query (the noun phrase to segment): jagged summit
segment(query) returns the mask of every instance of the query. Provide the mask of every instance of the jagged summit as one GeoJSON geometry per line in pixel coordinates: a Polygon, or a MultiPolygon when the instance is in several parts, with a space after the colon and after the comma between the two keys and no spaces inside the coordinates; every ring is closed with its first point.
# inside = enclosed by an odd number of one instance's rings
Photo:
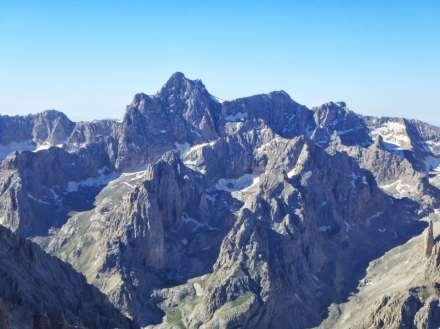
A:
{"type": "Polygon", "coordinates": [[[345,102],[341,101],[330,101],[313,108],[311,109],[316,111],[321,108],[336,109],[343,109],[347,108],[347,104],[345,102]]]}
{"type": "Polygon", "coordinates": [[[176,96],[185,96],[185,94],[197,92],[201,93],[205,93],[209,94],[201,80],[193,80],[186,78],[184,74],[180,72],[176,72],[170,77],[161,89],[158,94],[161,96],[167,97],[173,94],[176,96]]]}
{"type": "Polygon", "coordinates": [[[276,97],[282,97],[287,98],[292,100],[291,96],[285,91],[283,90],[276,90],[269,93],[269,95],[276,97]]]}
{"type": "Polygon", "coordinates": [[[150,100],[151,98],[152,97],[144,93],[138,93],[134,95],[132,103],[128,106],[139,106],[139,104],[141,101],[150,100]]]}

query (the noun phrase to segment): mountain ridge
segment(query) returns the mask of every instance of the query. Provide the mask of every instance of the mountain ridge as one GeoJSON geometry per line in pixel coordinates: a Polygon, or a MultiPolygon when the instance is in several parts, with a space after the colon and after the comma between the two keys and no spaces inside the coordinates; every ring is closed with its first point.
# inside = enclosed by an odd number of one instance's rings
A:
{"type": "Polygon", "coordinates": [[[250,328],[287,327],[301,329],[318,325],[326,318],[330,305],[343,302],[353,292],[371,262],[420,234],[427,225],[422,219],[440,207],[440,128],[417,121],[395,118],[376,118],[359,115],[349,110],[344,102],[329,102],[311,109],[296,103],[284,90],[220,102],[209,93],[201,81],[188,79],[181,73],[175,73],[155,95],[136,94],[121,122],[106,120],[74,123],[57,112],[47,115],[52,120],[0,117],[0,145],[4,158],[0,163],[0,224],[38,243],[48,252],[68,262],[109,298],[118,309],[141,327],[229,328],[239,326],[250,328]],[[11,142],[12,131],[22,124],[24,133],[11,142]]]}

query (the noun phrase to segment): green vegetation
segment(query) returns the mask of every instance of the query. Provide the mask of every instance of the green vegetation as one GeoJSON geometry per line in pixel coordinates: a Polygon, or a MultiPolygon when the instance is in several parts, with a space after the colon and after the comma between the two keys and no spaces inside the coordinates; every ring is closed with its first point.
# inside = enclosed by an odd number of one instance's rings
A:
{"type": "Polygon", "coordinates": [[[176,309],[169,310],[166,314],[166,320],[168,324],[175,326],[180,329],[184,329],[186,328],[182,320],[182,314],[180,309],[178,308],[174,308],[176,309]]]}

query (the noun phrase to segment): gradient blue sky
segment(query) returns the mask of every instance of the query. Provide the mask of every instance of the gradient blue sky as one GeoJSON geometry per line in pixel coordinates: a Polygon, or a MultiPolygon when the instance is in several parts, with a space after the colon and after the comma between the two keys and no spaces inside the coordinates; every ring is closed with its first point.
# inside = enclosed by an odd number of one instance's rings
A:
{"type": "Polygon", "coordinates": [[[25,114],[53,108],[63,111],[73,119],[121,118],[135,92],[155,93],[173,72],[182,71],[190,78],[201,78],[211,93],[223,99],[228,99],[275,90],[284,89],[297,101],[308,106],[314,106],[332,100],[345,100],[351,109],[363,114],[412,117],[440,125],[440,1],[392,1],[253,1],[21,1],[5,0],[0,2],[0,114],[25,114]]]}

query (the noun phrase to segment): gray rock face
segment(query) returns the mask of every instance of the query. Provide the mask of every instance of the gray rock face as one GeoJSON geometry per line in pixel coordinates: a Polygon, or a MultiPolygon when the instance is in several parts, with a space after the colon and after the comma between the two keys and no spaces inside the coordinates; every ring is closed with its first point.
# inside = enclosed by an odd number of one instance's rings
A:
{"type": "Polygon", "coordinates": [[[73,264],[78,269],[85,273],[88,279],[106,293],[115,304],[142,324],[155,320],[160,321],[160,313],[148,297],[154,287],[166,287],[172,283],[179,284],[188,278],[206,273],[211,267],[215,260],[221,240],[232,221],[232,214],[219,207],[219,214],[212,214],[209,208],[208,194],[203,190],[203,183],[201,177],[184,166],[175,153],[168,151],[155,164],[140,172],[122,176],[114,181],[99,194],[97,199],[99,206],[86,214],[72,217],[52,240],[48,246],[48,250],[73,264]],[[122,186],[128,189],[121,202],[115,192],[122,186]],[[85,216],[97,219],[89,222],[85,216]],[[93,262],[89,262],[90,256],[95,257],[93,262]]]}
{"type": "Polygon", "coordinates": [[[283,91],[279,91],[267,94],[252,96],[222,103],[222,116],[225,133],[227,134],[231,132],[230,126],[242,126],[238,123],[242,123],[245,129],[255,129],[258,125],[263,124],[271,128],[277,134],[286,138],[307,134],[314,128],[313,113],[305,107],[293,101],[287,93],[283,91]]]}
{"type": "Polygon", "coordinates": [[[175,143],[195,143],[215,138],[217,134],[216,124],[219,113],[220,105],[207,91],[201,81],[192,81],[187,79],[180,73],[175,73],[157,95],[151,96],[140,94],[136,95],[131,105],[128,106],[121,128],[116,166],[121,170],[137,168],[149,160],[157,159],[164,152],[175,148],[175,143]]]}
{"type": "Polygon", "coordinates": [[[53,329],[58,328],[136,328],[127,318],[123,317],[115,307],[108,302],[107,298],[94,287],[87,284],[85,278],[80,274],[74,271],[71,266],[45,253],[36,245],[29,241],[19,238],[3,227],[0,227],[0,328],[28,329],[41,328],[53,329]]]}
{"type": "Polygon", "coordinates": [[[357,145],[365,147],[372,143],[368,128],[363,118],[353,112],[348,110],[345,103],[341,102],[336,103],[330,102],[314,109],[314,118],[316,123],[316,127],[313,132],[311,137],[317,143],[322,146],[327,146],[331,140],[332,135],[336,132],[344,145],[348,145],[352,146],[357,145]]]}
{"type": "Polygon", "coordinates": [[[8,116],[0,116],[0,140],[2,145],[6,145],[15,142],[15,143],[28,141],[30,140],[38,144],[46,142],[52,145],[62,144],[70,134],[75,124],[69,120],[63,113],[54,110],[50,110],[34,115],[29,115],[25,117],[16,116],[12,117],[8,116]]]}
{"type": "Polygon", "coordinates": [[[99,184],[104,184],[106,179],[113,178],[112,170],[113,166],[103,146],[96,143],[80,150],[76,153],[68,153],[59,147],[34,153],[30,152],[17,153],[3,161],[0,167],[2,171],[0,178],[0,198],[1,202],[0,213],[0,224],[4,225],[23,236],[30,236],[47,235],[50,228],[60,227],[65,222],[70,211],[83,209],[91,206],[93,202],[93,196],[100,188],[99,184]]]}
{"type": "Polygon", "coordinates": [[[62,113],[55,111],[47,111],[42,113],[34,115],[29,115],[25,117],[16,116],[12,117],[8,116],[0,116],[0,161],[16,151],[32,151],[47,148],[51,146],[61,146],[64,142],[72,129],[74,124],[62,113]]]}
{"type": "Polygon", "coordinates": [[[251,328],[283,327],[304,328],[320,323],[321,313],[331,300],[343,299],[353,283],[353,274],[356,268],[410,233],[416,227],[411,223],[401,220],[404,213],[379,213],[385,209],[408,208],[409,204],[402,203],[394,208],[388,203],[396,202],[380,192],[370,175],[364,176],[353,160],[343,155],[330,156],[318,147],[298,139],[285,154],[279,154],[276,163],[269,164],[265,174],[260,178],[259,193],[249,195],[232,229],[223,241],[213,272],[194,284],[198,284],[204,292],[199,295],[183,294],[183,300],[175,305],[181,290],[167,292],[164,305],[168,326],[173,327],[168,319],[173,314],[180,314],[180,322],[186,327],[195,328],[232,327],[239,324],[251,328]],[[387,240],[377,242],[377,233],[388,230],[387,240]],[[291,160],[289,173],[281,165],[285,157],[291,160]],[[349,205],[343,209],[336,205],[342,203],[349,205]],[[322,171],[323,163],[327,165],[327,171],[322,171]]]}
{"type": "Polygon", "coordinates": [[[433,225],[431,221],[429,224],[428,230],[426,234],[426,238],[425,255],[426,257],[430,257],[432,253],[434,245],[433,229],[433,225]]]}
{"type": "MultiPolygon", "coordinates": [[[[10,145],[2,150],[10,155],[0,164],[0,224],[36,241],[50,253],[68,262],[109,298],[112,304],[141,326],[204,328],[306,328],[319,325],[326,316],[329,305],[342,302],[353,292],[369,263],[421,232],[425,224],[418,219],[439,206],[440,194],[435,182],[440,171],[440,132],[438,128],[416,121],[400,119],[363,117],[349,110],[344,103],[328,103],[312,110],[295,102],[283,91],[220,102],[210,95],[201,81],[188,79],[176,72],[156,95],[136,94],[121,123],[110,120],[74,123],[55,115],[1,120],[0,145],[10,145]],[[41,132],[23,136],[15,142],[29,140],[60,146],[32,152],[11,143],[11,129],[19,124],[41,132]]],[[[363,320],[372,327],[400,325],[410,320],[425,325],[436,323],[436,299],[426,300],[420,284],[386,297],[382,296],[363,320]],[[394,305],[402,310],[399,317],[386,318],[397,310],[394,305]]]]}
{"type": "Polygon", "coordinates": [[[74,128],[68,138],[66,146],[70,152],[74,152],[93,143],[104,143],[109,144],[109,155],[114,161],[116,156],[116,151],[110,147],[115,144],[122,124],[113,120],[97,120],[90,122],[80,122],[76,123],[74,128]]]}

